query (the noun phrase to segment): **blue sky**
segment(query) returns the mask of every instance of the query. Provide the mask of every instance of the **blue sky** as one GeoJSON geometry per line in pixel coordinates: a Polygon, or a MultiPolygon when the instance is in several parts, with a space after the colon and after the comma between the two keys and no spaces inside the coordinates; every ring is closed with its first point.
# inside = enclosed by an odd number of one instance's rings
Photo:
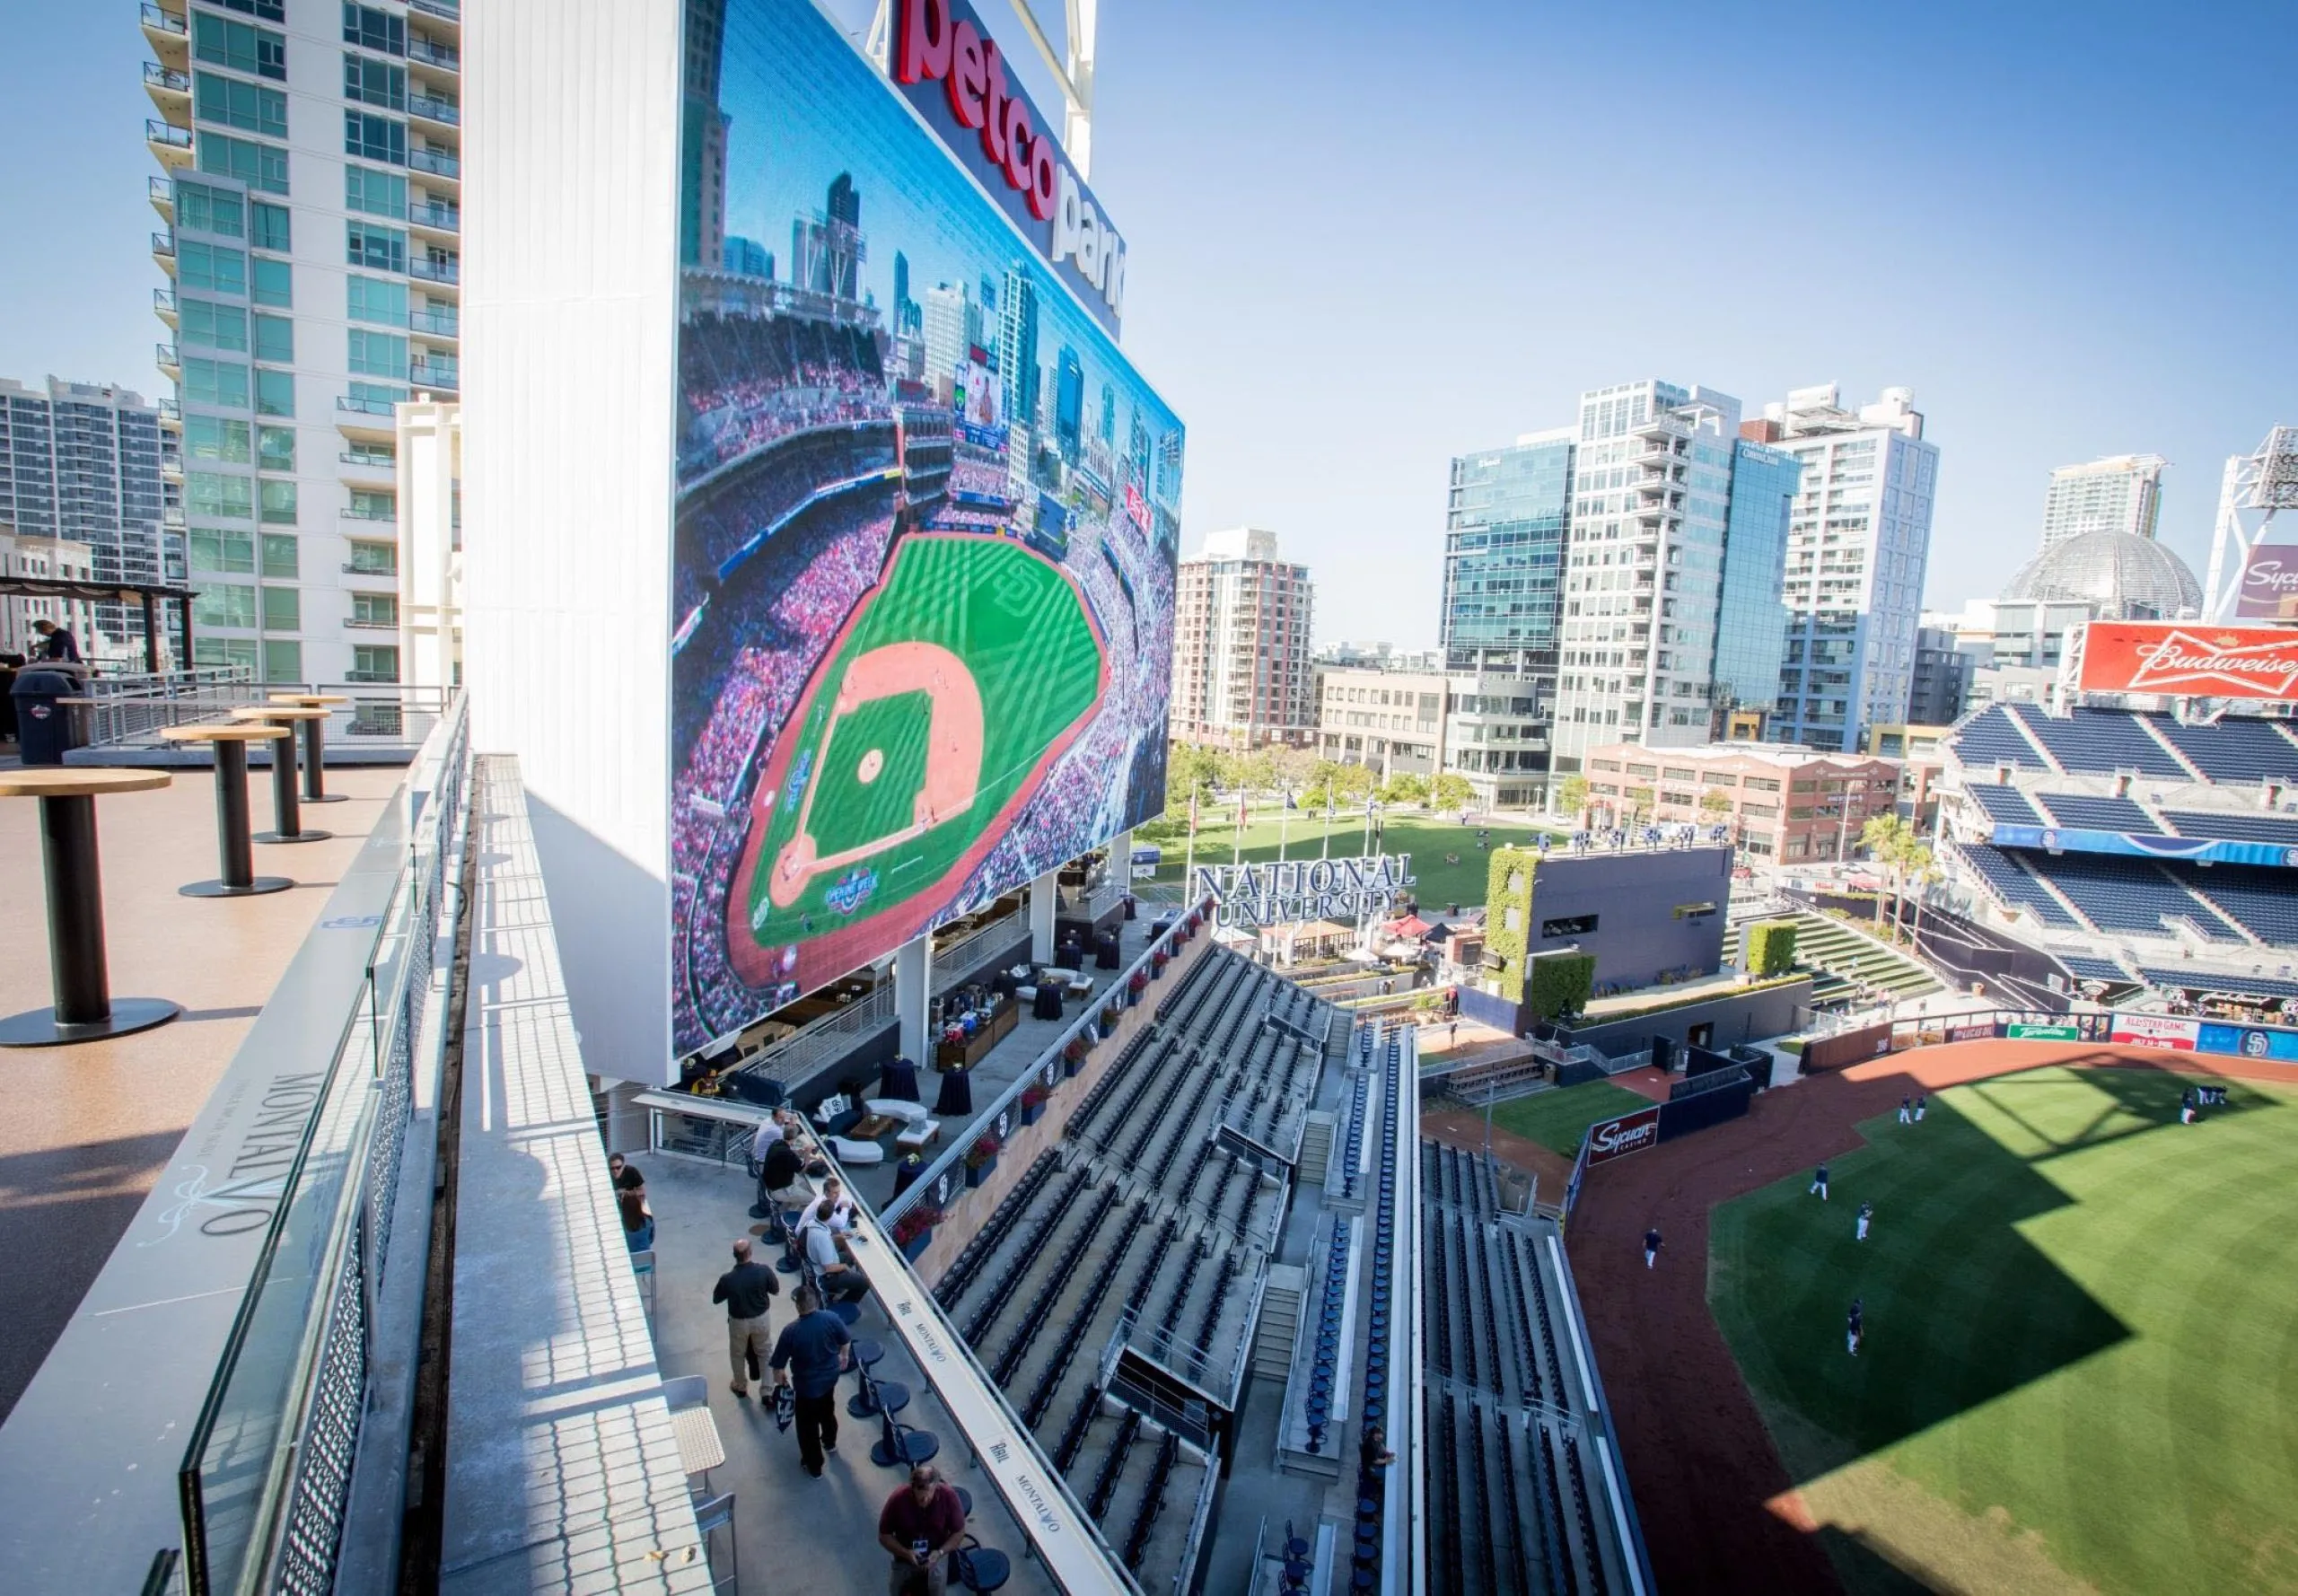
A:
{"type": "MultiPolygon", "coordinates": [[[[1241,521],[1271,527],[1317,571],[1320,635],[1434,642],[1447,458],[1566,420],[1581,389],[1649,375],[1715,385],[1754,408],[1794,386],[1836,381],[1855,399],[1908,384],[1943,455],[1929,585],[1934,604],[1994,592],[2033,545],[2048,469],[2107,453],[2150,450],[2168,456],[2163,537],[2200,568],[2223,460],[2298,415],[2298,250],[2284,96],[2298,55],[2284,6],[1694,7],[1107,0],[1092,182],[1128,239],[1126,349],[1188,427],[1184,547],[1241,521]]],[[[8,9],[0,87],[27,136],[0,173],[20,246],[0,257],[0,375],[70,374],[161,389],[149,349],[164,330],[152,317],[141,37],[127,0],[8,9]]],[[[984,0],[990,26],[1026,54],[1011,13],[984,0]]]]}

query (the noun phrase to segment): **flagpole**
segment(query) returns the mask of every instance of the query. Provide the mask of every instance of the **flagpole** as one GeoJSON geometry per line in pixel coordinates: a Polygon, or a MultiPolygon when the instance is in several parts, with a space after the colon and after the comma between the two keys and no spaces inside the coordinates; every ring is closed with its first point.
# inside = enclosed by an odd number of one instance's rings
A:
{"type": "Polygon", "coordinates": [[[1286,842],[1289,827],[1290,798],[1289,787],[1280,784],[1280,837],[1279,864],[1285,863],[1286,852],[1286,842]]]}
{"type": "Polygon", "coordinates": [[[1186,857],[1182,891],[1183,903],[1188,902],[1193,882],[1194,849],[1198,820],[1198,794],[1196,786],[1193,783],[1189,803],[1186,850],[1186,857]]]}
{"type": "Polygon", "coordinates": [[[1247,795],[1244,788],[1241,785],[1238,795],[1238,811],[1235,827],[1232,836],[1232,869],[1241,864],[1241,845],[1242,833],[1248,822],[1247,795]]]}
{"type": "Polygon", "coordinates": [[[1334,817],[1334,793],[1330,779],[1327,779],[1327,811],[1320,841],[1320,860],[1329,859],[1329,837],[1334,817]]]}

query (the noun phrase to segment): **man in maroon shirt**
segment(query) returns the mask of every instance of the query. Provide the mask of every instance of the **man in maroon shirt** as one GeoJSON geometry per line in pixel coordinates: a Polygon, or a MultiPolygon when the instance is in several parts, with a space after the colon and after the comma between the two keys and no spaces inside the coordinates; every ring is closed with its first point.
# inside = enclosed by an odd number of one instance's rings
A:
{"type": "Polygon", "coordinates": [[[963,1508],[955,1490],[942,1483],[933,1464],[919,1464],[912,1469],[908,1484],[890,1495],[880,1514],[879,1540],[893,1557],[890,1583],[890,1596],[945,1596],[950,1554],[966,1535],[963,1508]]]}

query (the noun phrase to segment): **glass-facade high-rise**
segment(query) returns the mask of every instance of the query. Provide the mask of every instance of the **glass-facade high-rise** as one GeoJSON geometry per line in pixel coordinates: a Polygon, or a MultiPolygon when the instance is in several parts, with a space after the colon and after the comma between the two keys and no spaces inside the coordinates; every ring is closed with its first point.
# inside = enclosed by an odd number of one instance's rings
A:
{"type": "MultiPolygon", "coordinates": [[[[153,236],[153,256],[169,279],[154,303],[173,340],[160,351],[180,406],[183,502],[198,663],[241,665],[273,681],[398,681],[395,406],[418,390],[452,398],[459,383],[460,27],[458,0],[375,6],[333,0],[160,0],[141,9],[142,30],[156,57],[144,75],[157,115],[146,124],[146,143],[162,166],[149,197],[170,229],[153,236]]],[[[713,188],[702,172],[686,198],[696,247],[723,243],[713,188]]]]}
{"type": "Polygon", "coordinates": [[[1725,712],[1774,712],[1778,695],[1788,617],[1781,600],[1791,506],[1802,470],[1801,461],[1781,451],[1741,439],[1735,443],[1715,650],[1715,676],[1717,703],[1725,712]]]}
{"type": "Polygon", "coordinates": [[[1448,669],[1554,675],[1559,595],[1571,499],[1574,445],[1568,434],[1534,434],[1512,446],[1458,457],[1452,460],[1440,637],[1448,669]]]}
{"type": "MultiPolygon", "coordinates": [[[[0,533],[82,544],[88,549],[88,576],[99,583],[146,584],[180,582],[183,574],[182,540],[168,502],[163,472],[176,466],[171,436],[163,455],[162,410],[137,393],[106,385],[49,380],[39,389],[0,379],[0,533]]],[[[80,640],[91,654],[142,662],[142,609],[113,601],[94,606],[95,635],[80,640]]]]}

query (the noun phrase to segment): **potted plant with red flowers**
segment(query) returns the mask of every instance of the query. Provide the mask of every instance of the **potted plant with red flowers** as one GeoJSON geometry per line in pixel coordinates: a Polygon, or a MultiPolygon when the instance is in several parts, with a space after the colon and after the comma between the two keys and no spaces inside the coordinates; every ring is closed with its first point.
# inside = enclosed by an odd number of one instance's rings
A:
{"type": "Polygon", "coordinates": [[[1048,1089],[1041,1083],[1034,1083],[1023,1090],[1019,1101],[1021,1121],[1023,1125],[1036,1124],[1042,1116],[1050,1094],[1048,1089]]]}
{"type": "Polygon", "coordinates": [[[1151,978],[1160,980],[1171,960],[1171,955],[1167,951],[1161,949],[1153,951],[1151,958],[1151,978]]]}
{"type": "Polygon", "coordinates": [[[1105,1039],[1113,1035],[1119,1020],[1119,1011],[1115,1004],[1105,1004],[1100,1015],[1100,1027],[1101,1037],[1105,1039]]]}
{"type": "Polygon", "coordinates": [[[1090,1053],[1091,1044],[1084,1035],[1073,1038],[1065,1045],[1062,1055],[1066,1076],[1073,1077],[1079,1074],[1090,1053]]]}
{"type": "Polygon", "coordinates": [[[969,1149],[963,1160],[966,1182],[969,1188],[978,1188],[985,1184],[994,1171],[1002,1144],[995,1136],[986,1135],[977,1140],[969,1149]]]}
{"type": "Polygon", "coordinates": [[[905,1258],[915,1262],[930,1244],[934,1229],[945,1217],[941,1210],[923,1206],[907,1211],[895,1221],[892,1230],[893,1238],[905,1258]]]}
{"type": "Polygon", "coordinates": [[[1148,983],[1146,975],[1136,969],[1127,982],[1127,1006],[1137,1006],[1148,983]]]}

